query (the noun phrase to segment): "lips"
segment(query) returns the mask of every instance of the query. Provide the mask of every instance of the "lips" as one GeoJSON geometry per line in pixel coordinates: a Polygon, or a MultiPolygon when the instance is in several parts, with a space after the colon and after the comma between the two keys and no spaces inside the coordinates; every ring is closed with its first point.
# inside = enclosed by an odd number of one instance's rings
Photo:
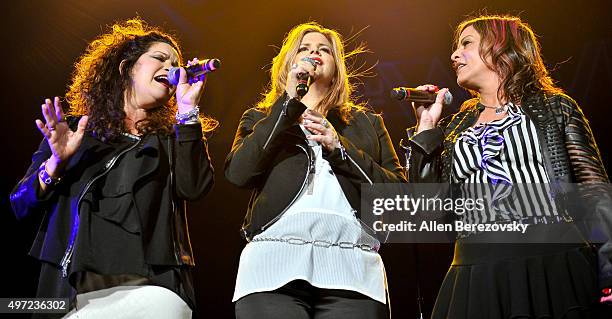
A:
{"type": "Polygon", "coordinates": [[[455,71],[457,72],[466,65],[465,63],[455,62],[453,62],[453,65],[452,65],[455,71]]]}
{"type": "Polygon", "coordinates": [[[318,57],[312,57],[311,59],[315,61],[317,65],[322,65],[323,63],[322,59],[318,57]]]}
{"type": "Polygon", "coordinates": [[[165,86],[169,88],[172,87],[172,86],[168,80],[167,77],[167,75],[163,74],[165,75],[159,75],[154,77],[154,80],[159,83],[160,83],[165,86]]]}

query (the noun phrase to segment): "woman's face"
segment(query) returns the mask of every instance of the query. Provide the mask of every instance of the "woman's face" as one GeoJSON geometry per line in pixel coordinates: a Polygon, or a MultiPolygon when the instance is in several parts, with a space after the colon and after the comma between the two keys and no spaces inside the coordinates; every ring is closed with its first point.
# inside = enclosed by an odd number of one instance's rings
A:
{"type": "Polygon", "coordinates": [[[306,57],[310,58],[317,61],[317,65],[313,81],[319,81],[325,83],[329,83],[333,80],[336,69],[333,48],[329,40],[322,34],[318,32],[311,32],[304,35],[300,44],[297,55],[295,57],[292,63],[295,63],[306,57]]]}
{"type": "Polygon", "coordinates": [[[139,108],[151,109],[165,104],[175,92],[176,87],[170,84],[167,79],[167,76],[169,68],[178,66],[178,52],[170,45],[163,42],[154,42],[147,51],[138,58],[131,71],[131,77],[132,81],[131,86],[132,91],[131,98],[132,103],[139,108]]]}
{"type": "Polygon", "coordinates": [[[487,67],[480,54],[479,47],[480,49],[481,36],[472,26],[468,26],[462,31],[457,44],[457,49],[452,53],[451,57],[452,63],[457,75],[457,83],[462,87],[477,91],[481,91],[485,87],[494,85],[499,86],[499,78],[496,72],[487,67]]]}

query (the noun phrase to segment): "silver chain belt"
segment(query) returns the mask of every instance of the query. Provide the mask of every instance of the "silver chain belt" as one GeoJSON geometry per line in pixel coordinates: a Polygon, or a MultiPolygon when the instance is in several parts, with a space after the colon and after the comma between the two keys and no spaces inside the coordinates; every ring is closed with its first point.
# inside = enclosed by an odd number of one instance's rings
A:
{"type": "Polygon", "coordinates": [[[316,247],[329,248],[334,247],[338,247],[342,249],[353,249],[357,248],[369,252],[378,252],[379,248],[379,245],[372,246],[367,244],[360,244],[349,242],[342,241],[342,242],[333,243],[329,241],[321,240],[307,240],[299,238],[284,238],[262,237],[254,238],[250,242],[279,242],[286,243],[294,245],[303,245],[310,244],[316,247]]]}

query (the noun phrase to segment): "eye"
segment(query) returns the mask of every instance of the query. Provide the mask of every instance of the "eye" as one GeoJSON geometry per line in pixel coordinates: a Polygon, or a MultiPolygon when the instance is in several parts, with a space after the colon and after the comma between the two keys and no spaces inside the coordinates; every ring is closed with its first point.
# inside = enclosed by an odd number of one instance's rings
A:
{"type": "Polygon", "coordinates": [[[464,47],[473,42],[469,40],[465,40],[462,42],[462,46],[464,46],[464,47]]]}
{"type": "Polygon", "coordinates": [[[330,49],[326,47],[323,47],[319,49],[319,50],[328,54],[331,54],[331,50],[330,49]]]}
{"type": "Polygon", "coordinates": [[[160,61],[161,62],[165,62],[166,58],[165,60],[165,57],[158,56],[154,56],[152,57],[160,61]]]}
{"type": "Polygon", "coordinates": [[[301,47],[298,49],[298,53],[299,52],[307,51],[308,49],[308,47],[301,47]]]}

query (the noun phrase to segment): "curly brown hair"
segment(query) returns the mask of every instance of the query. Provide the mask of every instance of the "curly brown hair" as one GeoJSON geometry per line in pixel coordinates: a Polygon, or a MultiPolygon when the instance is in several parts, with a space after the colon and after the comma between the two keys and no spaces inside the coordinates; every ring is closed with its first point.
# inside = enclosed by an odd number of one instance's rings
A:
{"type": "MultiPolygon", "coordinates": [[[[481,37],[479,50],[481,58],[488,67],[496,72],[502,80],[497,94],[500,101],[511,101],[518,104],[525,97],[540,93],[553,94],[563,93],[561,89],[556,87],[543,61],[540,45],[534,33],[529,25],[516,16],[482,15],[477,17],[468,19],[462,22],[457,26],[454,37],[454,51],[458,43],[459,37],[465,28],[472,26],[481,37]],[[486,60],[490,57],[491,63],[486,60]]],[[[477,92],[470,91],[474,96],[477,92]]]]}
{"type": "MultiPolygon", "coordinates": [[[[149,26],[139,17],[112,24],[110,32],[101,35],[91,42],[84,53],[76,63],[72,76],[72,82],[66,95],[66,99],[69,105],[69,114],[73,116],[89,115],[88,130],[103,141],[110,141],[127,130],[125,123],[126,114],[124,110],[124,92],[131,88],[131,71],[139,57],[147,51],[155,43],[161,42],[166,43],[173,47],[179,54],[179,63],[183,62],[180,47],[174,37],[156,27],[149,26]]],[[[172,97],[166,104],[147,112],[147,118],[136,123],[136,128],[140,134],[156,133],[166,135],[172,134],[174,130],[173,126],[176,122],[174,116],[177,110],[176,99],[172,97]]],[[[211,131],[218,125],[217,121],[209,117],[201,116],[203,133],[211,131]]]]}

